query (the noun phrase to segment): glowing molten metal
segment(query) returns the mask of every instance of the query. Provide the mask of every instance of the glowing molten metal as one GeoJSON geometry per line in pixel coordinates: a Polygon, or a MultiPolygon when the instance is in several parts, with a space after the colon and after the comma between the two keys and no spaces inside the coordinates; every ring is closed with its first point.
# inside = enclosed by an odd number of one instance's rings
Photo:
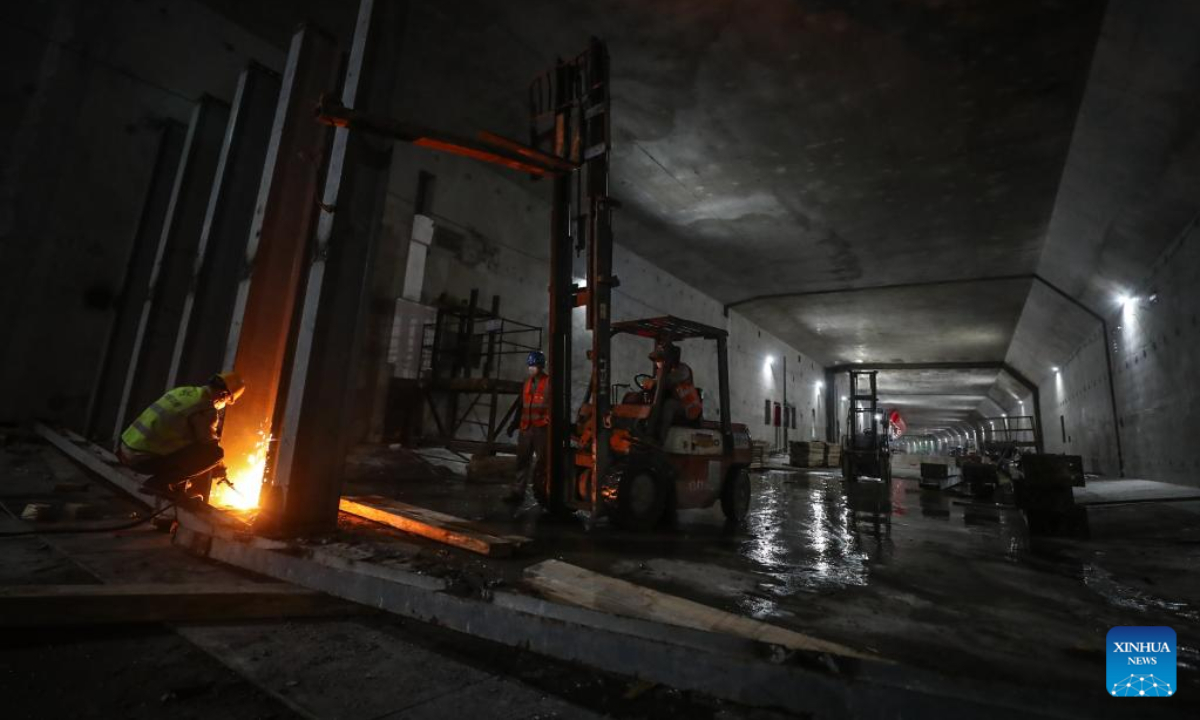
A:
{"type": "Polygon", "coordinates": [[[259,496],[265,473],[270,436],[260,432],[258,441],[251,452],[243,458],[226,459],[227,478],[233,487],[223,483],[215,484],[211,494],[211,505],[238,510],[251,510],[258,506],[259,496]]]}

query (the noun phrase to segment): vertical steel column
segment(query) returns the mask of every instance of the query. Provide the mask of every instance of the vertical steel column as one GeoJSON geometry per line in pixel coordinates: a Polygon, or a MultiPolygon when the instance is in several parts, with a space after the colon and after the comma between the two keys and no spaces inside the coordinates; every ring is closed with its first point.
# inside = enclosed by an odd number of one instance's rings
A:
{"type": "Polygon", "coordinates": [[[214,98],[203,96],[192,114],[188,135],[150,277],[148,292],[142,307],[118,413],[118,426],[122,427],[166,390],[172,350],[179,327],[184,302],[191,280],[191,268],[204,220],[208,197],[215,175],[229,112],[228,105],[214,98]]]}
{"type": "Polygon", "coordinates": [[[270,433],[276,413],[276,401],[281,388],[304,261],[308,256],[316,220],[318,188],[329,136],[327,127],[315,121],[312,114],[321,94],[336,88],[339,55],[334,38],[311,26],[301,26],[292,37],[245,252],[243,274],[239,283],[225,349],[224,369],[236,369],[246,382],[246,393],[226,414],[223,440],[227,460],[246,457],[254,451],[262,433],[270,433]]]}
{"type": "Polygon", "coordinates": [[[139,222],[130,248],[125,272],[120,281],[114,316],[111,320],[103,353],[89,401],[85,431],[88,437],[106,443],[114,441],[121,431],[118,414],[128,369],[132,361],[139,316],[149,290],[149,280],[154,264],[158,240],[162,233],[187,133],[186,126],[172,120],[164,121],[159,147],[139,222]]]}
{"type": "Polygon", "coordinates": [[[180,382],[197,383],[221,369],[237,285],[242,275],[247,235],[252,220],[280,87],[279,74],[252,62],[240,75],[192,269],[192,276],[172,357],[167,385],[174,386],[180,382]]]}
{"type": "MultiPolygon", "coordinates": [[[[335,132],[317,226],[317,247],[309,265],[282,423],[272,491],[265,499],[266,522],[288,532],[324,531],[336,527],[353,380],[364,345],[371,289],[371,267],[377,249],[391,165],[392,144],[340,127],[335,132]]],[[[385,112],[395,82],[407,5],[385,0],[362,0],[342,91],[342,104],[362,112],[385,112]]]]}

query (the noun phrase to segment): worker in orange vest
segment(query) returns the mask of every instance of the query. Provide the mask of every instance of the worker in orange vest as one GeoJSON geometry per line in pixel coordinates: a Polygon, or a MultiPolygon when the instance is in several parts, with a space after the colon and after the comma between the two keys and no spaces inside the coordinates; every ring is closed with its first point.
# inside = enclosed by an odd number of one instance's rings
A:
{"type": "MultiPolygon", "coordinates": [[[[671,425],[685,423],[695,423],[701,420],[703,413],[702,399],[695,385],[691,367],[681,361],[680,347],[668,342],[657,345],[649,357],[656,364],[656,378],[663,378],[664,386],[663,390],[668,394],[658,411],[657,424],[652,421],[651,426],[655,428],[660,442],[664,441],[671,425]]],[[[647,383],[648,389],[653,389],[653,383],[647,383]]]]}
{"type": "Polygon", "coordinates": [[[509,436],[520,429],[517,450],[517,480],[504,500],[511,502],[519,502],[524,498],[529,480],[529,470],[534,454],[537,462],[533,464],[535,482],[545,482],[545,456],[548,443],[549,409],[549,376],[545,373],[546,357],[541,351],[532,351],[527,356],[528,375],[519,398],[520,407],[508,429],[509,436]]]}

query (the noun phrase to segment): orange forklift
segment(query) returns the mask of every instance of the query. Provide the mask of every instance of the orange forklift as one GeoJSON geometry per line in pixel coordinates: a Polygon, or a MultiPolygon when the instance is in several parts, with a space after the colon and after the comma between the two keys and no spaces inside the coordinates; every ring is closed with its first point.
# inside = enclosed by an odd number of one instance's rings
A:
{"type": "MultiPolygon", "coordinates": [[[[625,333],[653,340],[655,348],[689,339],[713,340],[717,343],[720,420],[664,420],[660,415],[668,410],[666,403],[670,393],[665,376],[669,370],[665,363],[652,374],[638,374],[619,402],[613,402],[604,423],[593,422],[596,410],[594,393],[589,392],[579,412],[571,444],[575,452],[575,488],[567,505],[593,511],[592,498],[598,499],[598,515],[609,515],[624,527],[648,530],[677,509],[709,508],[719,501],[729,523],[743,523],[750,506],[750,484],[748,472],[751,456],[750,436],[745,424],[732,424],[729,406],[727,331],[670,316],[655,318],[612,323],[612,336],[625,333]],[[608,431],[607,467],[596,471],[596,426],[608,431]]],[[[615,385],[609,390],[612,396],[622,386],[615,385]]]]}
{"type": "Polygon", "coordinates": [[[552,175],[548,348],[550,387],[547,471],[533,488],[540,503],[552,513],[585,512],[590,524],[606,515],[629,527],[643,529],[654,526],[674,509],[709,507],[720,499],[728,519],[739,521],[745,517],[749,504],[750,439],[746,427],[730,423],[726,331],[673,317],[612,323],[611,292],[620,282],[613,274],[612,210],[619,205],[609,195],[610,118],[609,61],[606,46],[594,38],[583,53],[569,60],[559,60],[552,69],[534,79],[529,88],[530,146],[576,169],[552,175]],[[664,437],[654,431],[666,397],[662,378],[655,378],[655,392],[643,390],[650,376],[638,376],[639,388],[614,403],[611,376],[611,337],[624,332],[663,343],[695,338],[717,342],[720,376],[720,422],[701,421],[669,428],[664,437]],[[591,375],[583,385],[590,388],[579,412],[572,412],[573,311],[584,307],[591,341],[587,357],[591,375]],[[577,257],[586,262],[585,281],[578,284],[577,257]]]}

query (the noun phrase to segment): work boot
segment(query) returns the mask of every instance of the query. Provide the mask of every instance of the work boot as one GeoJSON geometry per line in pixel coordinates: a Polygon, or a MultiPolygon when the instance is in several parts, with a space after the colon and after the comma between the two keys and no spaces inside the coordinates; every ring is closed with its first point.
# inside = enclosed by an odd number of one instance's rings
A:
{"type": "Polygon", "coordinates": [[[138,489],[140,493],[162,497],[166,497],[170,495],[171,491],[171,482],[167,479],[156,477],[151,477],[144,481],[138,489]]]}

